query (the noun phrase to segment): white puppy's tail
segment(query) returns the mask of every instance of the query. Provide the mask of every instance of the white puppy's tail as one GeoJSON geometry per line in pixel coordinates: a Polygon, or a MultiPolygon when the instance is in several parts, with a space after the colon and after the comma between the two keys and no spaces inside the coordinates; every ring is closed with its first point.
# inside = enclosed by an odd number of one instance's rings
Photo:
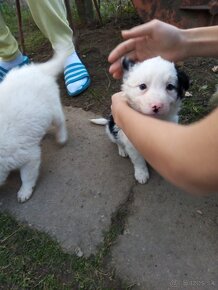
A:
{"type": "Polygon", "coordinates": [[[59,52],[55,52],[52,58],[46,62],[44,63],[38,64],[39,67],[41,71],[42,71],[46,74],[51,76],[56,77],[64,70],[64,64],[66,59],[69,54],[65,51],[57,51],[59,52]]]}
{"type": "Polygon", "coordinates": [[[108,120],[104,118],[97,118],[95,119],[90,119],[90,123],[91,122],[98,125],[106,125],[108,122],[108,120]]]}

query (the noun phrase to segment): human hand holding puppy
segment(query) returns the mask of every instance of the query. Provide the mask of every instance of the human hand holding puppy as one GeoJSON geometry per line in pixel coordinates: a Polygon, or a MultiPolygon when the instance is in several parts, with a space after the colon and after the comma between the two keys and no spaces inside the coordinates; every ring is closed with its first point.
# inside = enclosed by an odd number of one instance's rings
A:
{"type": "Polygon", "coordinates": [[[154,169],[158,171],[161,175],[174,184],[189,192],[196,194],[207,194],[213,192],[217,192],[218,188],[218,175],[217,171],[218,157],[217,153],[218,143],[218,138],[217,134],[218,126],[218,109],[202,120],[191,125],[187,126],[180,125],[164,121],[141,114],[130,107],[122,93],[113,94],[111,108],[114,119],[117,124],[124,132],[128,138],[134,145],[135,147],[154,169]]]}
{"type": "MultiPolygon", "coordinates": [[[[218,144],[218,108],[202,120],[187,126],[180,125],[164,121],[144,115],[131,108],[127,103],[122,93],[118,93],[112,96],[112,113],[115,121],[135,147],[148,162],[164,177],[174,184],[190,192],[198,194],[206,194],[218,191],[218,156],[217,152],[218,144]]],[[[139,61],[159,55],[169,60],[174,61],[185,59],[191,56],[203,56],[205,57],[218,56],[218,26],[196,28],[192,29],[182,30],[168,24],[155,20],[121,33],[123,34],[124,42],[118,45],[111,53],[108,59],[111,64],[109,71],[115,79],[122,77],[121,58],[125,55],[139,61]]]]}
{"type": "Polygon", "coordinates": [[[116,124],[120,127],[119,116],[119,110],[123,110],[129,106],[126,98],[124,93],[122,91],[117,93],[116,92],[113,96],[112,94],[112,99],[111,112],[114,118],[116,124]]]}

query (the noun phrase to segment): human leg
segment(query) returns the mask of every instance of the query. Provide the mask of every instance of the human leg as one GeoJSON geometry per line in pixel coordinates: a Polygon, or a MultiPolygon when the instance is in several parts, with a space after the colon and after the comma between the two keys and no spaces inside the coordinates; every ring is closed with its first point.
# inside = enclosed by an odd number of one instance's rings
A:
{"type": "Polygon", "coordinates": [[[0,60],[9,61],[15,59],[17,55],[19,55],[20,52],[18,48],[18,44],[17,42],[11,33],[8,27],[5,23],[2,15],[0,10],[0,60]]]}
{"type": "Polygon", "coordinates": [[[67,89],[69,95],[73,96],[77,95],[85,90],[89,86],[90,82],[90,78],[88,73],[85,67],[82,63],[75,50],[73,42],[73,32],[70,27],[67,19],[66,12],[66,8],[63,0],[36,0],[26,0],[30,9],[32,15],[35,22],[41,31],[49,40],[52,46],[55,51],[62,50],[66,50],[69,54],[65,66],[65,82],[67,89]]]}
{"type": "Polygon", "coordinates": [[[29,59],[25,56],[23,56],[18,47],[18,43],[17,42],[11,33],[9,29],[5,23],[1,13],[1,10],[0,12],[0,82],[1,82],[9,70],[17,66],[19,66],[29,62],[29,59]]]}

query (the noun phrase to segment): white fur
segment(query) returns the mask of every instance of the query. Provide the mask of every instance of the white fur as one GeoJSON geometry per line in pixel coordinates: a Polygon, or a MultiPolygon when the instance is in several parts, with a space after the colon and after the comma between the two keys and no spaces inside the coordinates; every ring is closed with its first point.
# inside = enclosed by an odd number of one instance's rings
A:
{"type": "Polygon", "coordinates": [[[11,70],[0,84],[0,123],[1,127],[0,132],[0,185],[3,184],[11,170],[19,169],[21,177],[22,185],[17,194],[18,202],[23,202],[29,199],[31,196],[38,177],[41,160],[41,155],[40,142],[50,126],[53,123],[56,129],[56,139],[59,144],[64,144],[67,140],[67,133],[65,123],[65,118],[62,110],[59,93],[59,88],[56,81],[56,77],[63,69],[66,56],[64,53],[59,53],[46,63],[40,64],[32,64],[11,70]]]}
{"type": "MultiPolygon", "coordinates": [[[[177,87],[178,81],[177,71],[174,64],[159,57],[155,57],[136,64],[124,75],[122,90],[124,92],[130,106],[134,109],[143,114],[148,115],[165,120],[178,123],[178,112],[180,107],[181,101],[179,98],[176,90],[167,90],[166,87],[170,84],[177,87]],[[140,84],[146,84],[146,89],[142,90],[140,88],[140,84]]],[[[123,157],[129,156],[134,166],[134,171],[135,179],[140,183],[145,183],[149,178],[149,172],[145,160],[138,152],[122,130],[117,127],[118,131],[116,138],[110,131],[107,125],[106,131],[111,141],[117,144],[118,146],[119,155],[123,157]]],[[[98,119],[94,119],[93,123],[98,124],[104,124],[104,122],[97,122],[98,119]]]]}
{"type": "Polygon", "coordinates": [[[108,122],[108,120],[104,118],[99,118],[95,119],[90,119],[91,122],[98,125],[106,125],[108,122]]]}
{"type": "Polygon", "coordinates": [[[177,87],[177,74],[174,63],[165,60],[160,57],[155,57],[134,65],[127,74],[123,81],[122,90],[124,91],[129,103],[131,107],[140,112],[146,115],[152,115],[161,119],[167,120],[169,121],[178,122],[178,113],[180,106],[181,102],[177,100],[177,93],[175,90],[169,91],[166,90],[166,85],[171,84],[177,87]],[[146,83],[147,89],[143,90],[140,90],[139,85],[146,83]],[[153,112],[153,107],[156,105],[160,107],[158,113],[153,112]]]}

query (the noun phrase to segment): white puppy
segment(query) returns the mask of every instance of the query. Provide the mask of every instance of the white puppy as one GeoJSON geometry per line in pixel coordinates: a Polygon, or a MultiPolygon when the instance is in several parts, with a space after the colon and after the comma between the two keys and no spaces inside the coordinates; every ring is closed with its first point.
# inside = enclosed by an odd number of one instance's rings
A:
{"type": "MultiPolygon", "coordinates": [[[[148,115],[165,120],[178,123],[178,112],[180,108],[181,100],[189,86],[189,80],[185,73],[177,69],[173,63],[165,60],[160,57],[155,57],[136,64],[124,57],[123,64],[124,74],[122,90],[124,92],[130,106],[137,111],[143,114],[148,115]]],[[[109,121],[103,118],[90,120],[95,124],[106,125],[106,130],[109,137],[112,141],[118,145],[119,154],[124,157],[129,156],[134,166],[134,174],[137,181],[143,184],[148,180],[149,174],[145,160],[137,151],[133,145],[128,139],[124,132],[114,123],[113,116],[110,116],[109,121]]]]}
{"type": "Polygon", "coordinates": [[[41,158],[40,142],[50,126],[53,123],[56,128],[56,139],[59,144],[64,144],[67,140],[67,133],[65,123],[65,118],[62,109],[59,94],[59,88],[56,81],[58,74],[63,71],[64,63],[67,56],[60,52],[47,62],[40,64],[31,64],[11,70],[0,84],[0,122],[1,126],[0,133],[0,185],[3,184],[11,170],[19,169],[21,177],[22,185],[17,194],[18,202],[23,202],[29,199],[31,196],[38,177],[41,158]]]}

